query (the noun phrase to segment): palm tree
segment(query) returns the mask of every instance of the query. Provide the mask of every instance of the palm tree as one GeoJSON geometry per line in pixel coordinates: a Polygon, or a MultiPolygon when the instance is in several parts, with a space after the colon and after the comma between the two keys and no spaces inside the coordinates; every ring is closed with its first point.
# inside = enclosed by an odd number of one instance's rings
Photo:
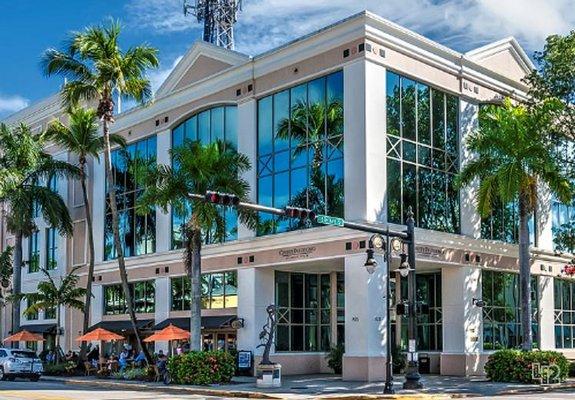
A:
{"type": "MultiPolygon", "coordinates": [[[[92,290],[92,283],[94,272],[95,257],[94,248],[93,225],[91,209],[87,186],[87,163],[90,158],[99,160],[99,155],[104,149],[104,138],[98,135],[98,116],[94,109],[75,108],[69,111],[69,126],[67,127],[59,121],[53,121],[48,127],[46,133],[47,139],[77,156],[80,173],[80,181],[83,195],[85,216],[87,222],[88,232],[89,260],[83,316],[83,334],[89,330],[92,290]]],[[[126,143],[125,138],[116,134],[110,134],[110,143],[124,147],[126,143]]],[[[82,342],[79,360],[83,360],[86,350],[86,342],[82,342]]]]}
{"type": "Polygon", "coordinates": [[[13,268],[12,264],[12,260],[13,246],[7,246],[0,254],[0,286],[4,289],[8,288],[10,283],[10,279],[12,276],[13,268]]]}
{"type": "Polygon", "coordinates": [[[467,147],[478,156],[463,168],[457,179],[458,186],[467,186],[479,178],[479,189],[477,195],[477,207],[482,217],[487,217],[497,204],[506,204],[517,199],[519,206],[519,247],[522,349],[532,350],[531,308],[531,287],[529,233],[528,221],[534,210],[537,200],[537,190],[539,185],[546,185],[563,202],[571,199],[572,190],[569,180],[562,174],[560,166],[554,156],[554,147],[547,134],[550,125],[554,123],[552,110],[555,105],[552,100],[541,107],[531,110],[522,105],[514,105],[507,98],[502,106],[490,105],[482,109],[480,116],[480,127],[468,138],[467,147]]]}
{"type": "MultiPolygon", "coordinates": [[[[140,163],[136,164],[143,169],[134,174],[146,189],[136,204],[139,213],[147,213],[150,206],[157,206],[167,212],[170,205],[173,212],[183,213],[191,207],[191,211],[184,227],[185,255],[184,259],[187,271],[191,281],[191,350],[201,351],[201,256],[202,242],[210,241],[221,242],[226,238],[226,223],[221,207],[195,198],[189,194],[203,194],[210,190],[234,194],[242,201],[248,201],[249,185],[240,175],[251,168],[248,157],[235,151],[232,147],[221,142],[203,145],[199,142],[186,141],[183,146],[171,150],[174,168],[166,165],[144,166],[140,163]]],[[[238,213],[240,221],[251,228],[255,228],[255,213],[239,208],[238,213]]]]}
{"type": "MultiPolygon", "coordinates": [[[[2,151],[0,158],[0,170],[4,171],[0,185],[0,201],[7,205],[9,211],[6,217],[7,229],[15,235],[13,262],[13,294],[18,295],[21,291],[21,273],[23,254],[22,243],[24,236],[29,236],[37,230],[33,211],[35,208],[47,223],[58,230],[60,234],[69,235],[72,231],[72,221],[65,203],[61,196],[39,182],[55,177],[74,178],[80,175],[77,168],[63,161],[54,160],[51,156],[43,151],[46,141],[44,134],[35,134],[24,124],[12,129],[3,124],[0,127],[0,147],[2,151]]],[[[14,302],[12,309],[12,331],[17,331],[20,326],[20,302],[14,302]]]]}
{"type": "MultiPolygon", "coordinates": [[[[290,117],[282,119],[278,125],[277,138],[285,140],[291,139],[297,143],[292,157],[297,157],[307,150],[308,145],[313,148],[312,168],[318,169],[325,157],[324,152],[325,152],[323,140],[325,136],[337,136],[337,141],[343,132],[343,106],[340,101],[334,100],[327,104],[319,103],[320,102],[309,104],[304,101],[299,101],[292,108],[290,117]]],[[[336,145],[339,143],[331,143],[336,145]]]]}
{"type": "Polygon", "coordinates": [[[74,273],[82,266],[77,266],[71,270],[68,274],[60,278],[58,284],[51,275],[48,270],[41,268],[46,280],[39,282],[36,293],[21,293],[17,295],[10,296],[9,301],[18,302],[22,300],[27,300],[30,305],[24,311],[25,316],[36,315],[40,311],[54,310],[56,318],[56,326],[57,330],[56,339],[56,363],[59,362],[60,351],[59,334],[61,323],[61,307],[67,307],[75,309],[82,310],[85,304],[80,299],[86,295],[87,289],[76,286],[80,278],[74,273]]]}
{"type": "Polygon", "coordinates": [[[121,281],[133,330],[141,350],[143,350],[149,363],[151,359],[138,331],[126,269],[123,250],[119,230],[119,223],[114,180],[111,162],[110,124],[114,122],[114,107],[113,94],[133,99],[143,104],[152,96],[150,83],[145,74],[147,69],[158,67],[157,49],[144,45],[133,47],[124,52],[120,49],[119,40],[121,29],[119,23],[113,21],[107,26],[95,26],[86,28],[83,32],[73,32],[70,44],[62,51],[48,48],[43,59],[43,68],[47,76],[58,74],[69,78],[62,90],[63,103],[69,107],[77,105],[81,101],[98,102],[97,115],[102,123],[105,168],[109,191],[109,200],[112,219],[112,228],[121,281]]]}

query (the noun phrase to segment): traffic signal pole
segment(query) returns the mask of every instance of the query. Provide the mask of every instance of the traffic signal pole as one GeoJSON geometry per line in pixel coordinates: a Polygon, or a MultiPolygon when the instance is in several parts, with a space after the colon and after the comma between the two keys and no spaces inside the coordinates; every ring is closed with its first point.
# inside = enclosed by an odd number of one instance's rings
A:
{"type": "MultiPolygon", "coordinates": [[[[378,234],[386,237],[389,250],[389,238],[399,238],[408,247],[407,260],[409,267],[408,286],[408,366],[406,371],[404,389],[421,389],[423,386],[420,379],[416,341],[417,329],[416,310],[417,306],[416,297],[416,280],[415,269],[416,265],[415,232],[413,213],[410,207],[406,217],[406,231],[397,231],[368,224],[346,221],[340,218],[323,215],[316,215],[312,210],[288,206],[282,209],[241,201],[236,195],[209,191],[204,195],[189,193],[188,198],[208,202],[225,206],[236,207],[290,218],[309,219],[314,222],[341,227],[372,234],[378,234]]],[[[388,339],[387,354],[388,361],[386,383],[386,393],[393,393],[392,382],[392,376],[391,347],[389,343],[391,339],[390,328],[388,328],[387,341],[388,339]]],[[[388,327],[390,327],[389,320],[389,271],[388,271],[387,286],[388,286],[387,313],[388,327]]],[[[391,259],[388,252],[387,257],[388,270],[391,259]]]]}

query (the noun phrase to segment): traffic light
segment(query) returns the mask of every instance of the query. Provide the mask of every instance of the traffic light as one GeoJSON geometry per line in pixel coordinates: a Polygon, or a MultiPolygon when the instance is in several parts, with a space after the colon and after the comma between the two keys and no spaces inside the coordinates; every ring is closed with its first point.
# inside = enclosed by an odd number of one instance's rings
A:
{"type": "Polygon", "coordinates": [[[316,214],[312,211],[308,209],[300,208],[296,207],[286,206],[285,209],[285,215],[291,218],[298,218],[302,220],[308,219],[308,218],[313,221],[315,220],[316,216],[316,214]]]}
{"type": "Polygon", "coordinates": [[[207,191],[205,195],[205,200],[210,203],[222,205],[227,206],[238,206],[240,202],[240,198],[233,194],[214,192],[216,191],[207,191]]]}

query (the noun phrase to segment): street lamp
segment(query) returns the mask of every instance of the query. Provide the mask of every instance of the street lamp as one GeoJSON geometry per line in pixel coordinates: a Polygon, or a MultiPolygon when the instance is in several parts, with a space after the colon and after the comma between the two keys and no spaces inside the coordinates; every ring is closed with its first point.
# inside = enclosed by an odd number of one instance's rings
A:
{"type": "Polygon", "coordinates": [[[375,257],[375,249],[379,250],[383,252],[383,256],[387,263],[388,267],[388,273],[386,279],[386,332],[387,337],[386,344],[386,377],[384,389],[384,394],[394,394],[395,392],[393,388],[393,366],[391,346],[391,321],[390,314],[391,302],[390,304],[391,296],[389,271],[390,251],[389,244],[390,242],[388,234],[385,240],[381,234],[374,234],[369,241],[368,249],[366,250],[367,258],[364,265],[367,271],[370,275],[374,273],[378,263],[375,257]]]}
{"type": "Polygon", "coordinates": [[[411,207],[409,207],[406,220],[407,230],[407,234],[409,238],[407,257],[402,262],[403,268],[406,272],[408,281],[408,360],[405,376],[404,389],[421,389],[423,386],[420,379],[417,349],[416,343],[417,341],[416,291],[416,284],[415,261],[416,257],[415,246],[415,226],[414,215],[411,207]]]}

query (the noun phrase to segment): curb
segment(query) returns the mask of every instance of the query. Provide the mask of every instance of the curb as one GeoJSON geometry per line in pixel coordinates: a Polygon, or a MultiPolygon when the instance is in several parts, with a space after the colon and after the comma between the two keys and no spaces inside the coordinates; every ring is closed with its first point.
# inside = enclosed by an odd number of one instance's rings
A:
{"type": "Polygon", "coordinates": [[[145,390],[149,391],[154,390],[158,391],[187,392],[194,394],[208,396],[221,396],[257,399],[283,399],[283,396],[270,395],[259,392],[211,389],[207,388],[189,387],[177,385],[161,386],[142,383],[127,383],[103,379],[100,380],[88,381],[80,379],[65,379],[54,377],[42,376],[41,381],[58,382],[64,384],[68,384],[92,386],[98,386],[102,384],[123,389],[139,390],[141,391],[145,390]]]}

